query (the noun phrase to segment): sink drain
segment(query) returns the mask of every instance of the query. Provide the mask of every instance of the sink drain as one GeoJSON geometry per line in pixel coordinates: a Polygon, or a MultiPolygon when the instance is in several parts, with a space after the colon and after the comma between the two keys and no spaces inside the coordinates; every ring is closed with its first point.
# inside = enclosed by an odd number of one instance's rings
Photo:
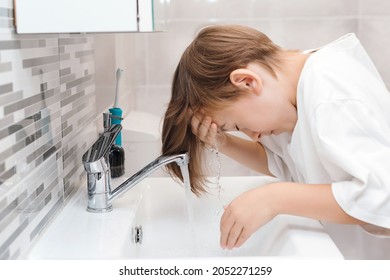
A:
{"type": "Polygon", "coordinates": [[[142,226],[135,226],[133,230],[133,239],[135,244],[142,244],[142,239],[143,235],[142,226]]]}

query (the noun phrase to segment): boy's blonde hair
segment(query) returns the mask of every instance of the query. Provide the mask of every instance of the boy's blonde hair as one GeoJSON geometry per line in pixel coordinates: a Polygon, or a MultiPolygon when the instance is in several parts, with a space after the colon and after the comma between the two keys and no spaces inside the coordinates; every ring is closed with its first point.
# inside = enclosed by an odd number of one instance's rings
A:
{"type": "MultiPolygon", "coordinates": [[[[276,77],[274,69],[280,62],[280,47],[275,44],[264,34],[249,27],[230,25],[223,26],[210,26],[202,29],[194,40],[187,48],[182,56],[174,74],[171,99],[164,117],[162,136],[162,155],[171,155],[189,151],[190,158],[189,169],[192,190],[197,196],[205,192],[206,179],[203,164],[203,146],[192,132],[190,123],[193,113],[201,109],[209,111],[219,110],[228,106],[239,98],[239,89],[229,80],[230,73],[236,69],[244,68],[251,62],[256,62],[276,77]]],[[[180,169],[175,163],[167,166],[168,172],[174,177],[182,178],[180,169]]]]}

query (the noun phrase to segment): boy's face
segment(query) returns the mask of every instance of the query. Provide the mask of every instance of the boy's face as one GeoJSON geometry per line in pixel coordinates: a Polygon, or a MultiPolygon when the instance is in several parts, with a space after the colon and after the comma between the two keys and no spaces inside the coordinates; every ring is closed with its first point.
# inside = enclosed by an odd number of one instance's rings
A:
{"type": "Polygon", "coordinates": [[[273,134],[277,135],[283,132],[292,132],[296,123],[296,109],[290,103],[283,99],[283,96],[272,92],[268,92],[265,88],[262,93],[258,95],[251,93],[243,93],[241,97],[232,105],[222,110],[207,113],[217,125],[219,130],[224,131],[241,131],[255,141],[258,141],[260,137],[273,134]]]}

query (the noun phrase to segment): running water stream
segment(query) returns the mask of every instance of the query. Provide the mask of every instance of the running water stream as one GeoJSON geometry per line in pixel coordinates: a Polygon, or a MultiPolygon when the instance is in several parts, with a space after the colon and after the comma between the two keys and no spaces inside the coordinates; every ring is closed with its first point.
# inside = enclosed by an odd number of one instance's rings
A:
{"type": "MultiPolygon", "coordinates": [[[[215,181],[213,183],[215,187],[216,191],[217,198],[220,204],[220,206],[214,210],[213,217],[213,222],[218,224],[219,225],[222,214],[224,210],[224,207],[227,203],[223,197],[223,189],[221,185],[221,172],[222,164],[220,154],[217,145],[214,146],[209,149],[208,149],[210,153],[210,160],[209,165],[211,173],[211,178],[215,178],[215,181]]],[[[232,250],[225,250],[220,254],[227,256],[232,256],[232,250]]]]}
{"type": "MultiPolygon", "coordinates": [[[[210,153],[207,158],[209,170],[211,172],[209,176],[208,183],[210,193],[207,195],[217,199],[219,202],[209,215],[211,219],[210,223],[219,225],[212,228],[219,228],[220,219],[223,212],[223,208],[226,203],[223,198],[223,190],[220,183],[221,173],[221,158],[217,146],[206,149],[210,153]]],[[[207,244],[203,244],[204,240],[197,240],[202,238],[199,232],[205,229],[196,229],[196,224],[195,214],[195,202],[196,198],[192,192],[191,189],[188,165],[183,165],[181,168],[185,193],[188,221],[190,250],[196,255],[203,245],[203,247],[207,244]]],[[[231,250],[221,252],[222,255],[231,255],[231,250]]],[[[210,199],[209,197],[204,199],[210,199]]]]}
{"type": "Polygon", "coordinates": [[[194,222],[194,208],[193,195],[191,189],[190,179],[189,174],[188,165],[181,165],[180,168],[182,173],[184,186],[185,190],[186,201],[188,218],[190,224],[191,226],[194,222]]]}
{"type": "Polygon", "coordinates": [[[194,203],[193,194],[191,190],[190,178],[189,175],[188,164],[184,165],[181,165],[180,167],[183,179],[183,181],[185,192],[186,203],[188,219],[189,237],[188,235],[189,241],[190,251],[194,253],[196,253],[196,249],[195,242],[196,238],[195,229],[195,220],[194,203]]]}
{"type": "Polygon", "coordinates": [[[210,153],[210,160],[209,165],[211,173],[211,178],[215,177],[215,181],[214,184],[217,191],[217,196],[220,202],[222,207],[224,206],[224,202],[222,198],[222,188],[220,183],[221,171],[222,166],[220,154],[217,146],[215,144],[215,146],[209,149],[210,153]],[[215,158],[216,162],[213,162],[215,158]]]}

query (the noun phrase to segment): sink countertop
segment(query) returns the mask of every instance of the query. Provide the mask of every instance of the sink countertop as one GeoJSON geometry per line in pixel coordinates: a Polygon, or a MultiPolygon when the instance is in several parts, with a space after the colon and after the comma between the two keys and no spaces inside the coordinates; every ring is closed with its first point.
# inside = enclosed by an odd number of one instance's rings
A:
{"type": "MultiPolygon", "coordinates": [[[[113,211],[106,213],[92,213],[87,211],[87,190],[86,186],[81,187],[69,200],[61,211],[42,233],[28,254],[27,259],[118,259],[131,256],[122,255],[123,248],[125,247],[124,241],[132,242],[129,234],[139,201],[138,192],[137,188],[142,187],[137,185],[113,203],[113,211]],[[82,256],[78,253],[82,251],[82,256]],[[125,224],[124,221],[130,221],[125,224]]],[[[111,181],[114,187],[120,183],[124,179],[116,179],[111,181]]]]}
{"type": "MultiPolygon", "coordinates": [[[[60,211],[55,218],[43,231],[25,258],[30,259],[127,259],[138,258],[139,250],[144,250],[148,246],[147,242],[139,247],[133,241],[133,223],[137,222],[137,210],[146,217],[156,215],[160,217],[164,208],[178,204],[185,208],[185,201],[179,198],[179,203],[175,203],[178,199],[177,192],[183,192],[183,188],[171,185],[176,183],[170,177],[147,178],[113,202],[113,211],[106,213],[91,213],[86,211],[87,203],[87,189],[84,185],[75,193],[60,211]],[[166,194],[166,201],[160,198],[166,194]],[[152,191],[155,186],[159,190],[152,191]],[[156,208],[159,203],[161,208],[156,208]]],[[[318,258],[321,254],[321,246],[325,246],[328,253],[323,258],[342,259],[342,255],[326,233],[320,223],[314,220],[298,220],[306,218],[293,217],[285,219],[281,217],[270,222],[270,226],[263,233],[259,233],[263,241],[266,242],[269,229],[277,229],[276,225],[281,222],[285,224],[280,229],[284,231],[288,230],[289,240],[294,243],[285,245],[303,247],[306,257],[312,255],[318,258]],[[297,222],[297,226],[302,223],[314,229],[313,233],[296,230],[288,224],[297,222]],[[305,249],[308,240],[320,247],[305,249]]],[[[238,191],[245,191],[249,186],[262,185],[275,181],[265,176],[250,176],[248,177],[229,177],[221,178],[221,183],[229,187],[231,197],[238,195],[238,191]],[[238,185],[243,186],[239,188],[231,188],[238,185]]],[[[172,224],[181,221],[175,221],[177,211],[167,215],[172,224]]],[[[111,180],[113,188],[123,182],[124,178],[111,180]]],[[[152,231],[156,240],[163,229],[156,228],[157,232],[152,231]]],[[[145,224],[159,224],[153,222],[156,218],[145,220],[145,224]]],[[[254,254],[253,257],[268,257],[254,254]]],[[[279,232],[270,232],[271,236],[279,232]]],[[[213,236],[220,232],[212,232],[213,236]]],[[[154,246],[152,250],[159,250],[154,246]]],[[[285,258],[289,256],[280,256],[285,258]]]]}

